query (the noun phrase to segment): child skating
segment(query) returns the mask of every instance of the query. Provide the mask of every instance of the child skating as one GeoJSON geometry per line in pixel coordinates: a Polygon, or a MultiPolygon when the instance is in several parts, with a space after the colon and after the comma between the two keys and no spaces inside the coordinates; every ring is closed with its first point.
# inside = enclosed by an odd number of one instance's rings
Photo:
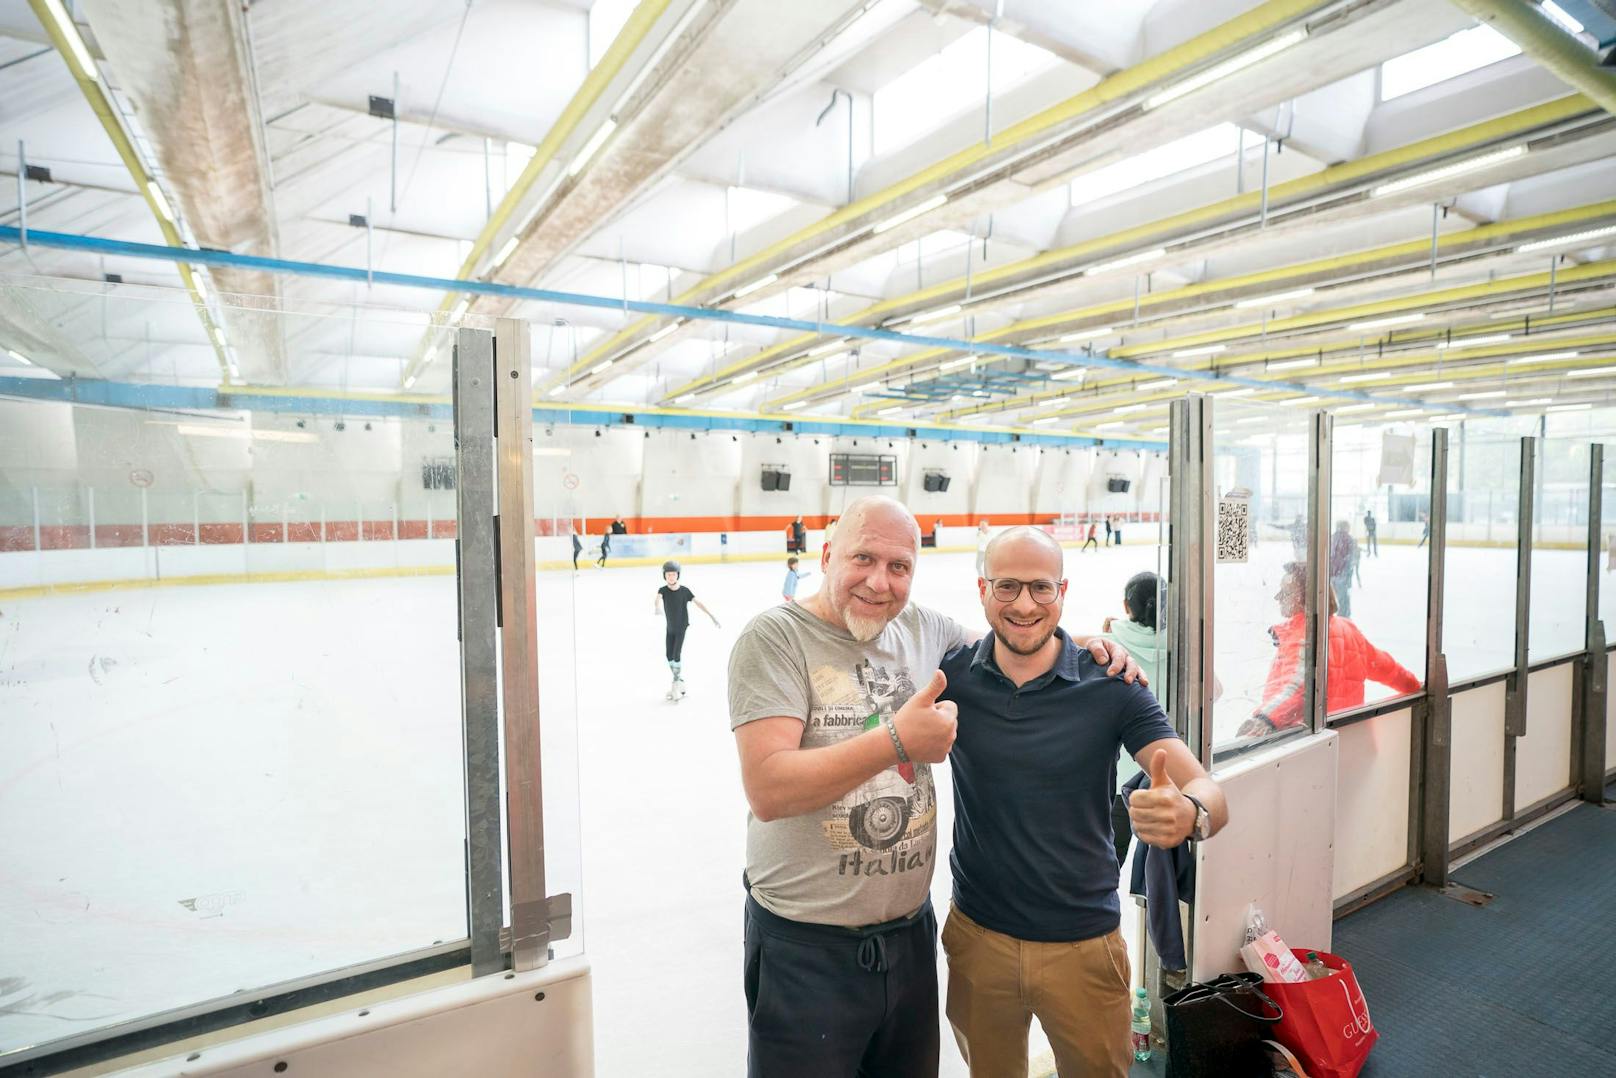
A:
{"type": "Polygon", "coordinates": [[[783,600],[788,603],[794,603],[799,581],[812,573],[804,571],[799,571],[799,558],[790,556],[787,563],[788,568],[783,585],[782,594],[783,600]]]}
{"type": "Polygon", "coordinates": [[[681,568],[677,562],[669,560],[663,564],[664,586],[658,589],[653,605],[653,614],[660,612],[666,616],[666,657],[673,679],[665,699],[675,702],[683,698],[686,692],[682,675],[682,647],[689,624],[688,606],[693,603],[712,619],[715,628],[721,627],[717,618],[693,594],[689,588],[680,584],[681,568]]]}

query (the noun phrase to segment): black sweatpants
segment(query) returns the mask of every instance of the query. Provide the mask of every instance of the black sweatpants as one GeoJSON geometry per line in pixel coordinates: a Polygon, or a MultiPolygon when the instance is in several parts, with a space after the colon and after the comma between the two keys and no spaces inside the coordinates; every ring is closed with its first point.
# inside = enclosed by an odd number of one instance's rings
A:
{"type": "Polygon", "coordinates": [[[929,900],[914,916],[859,930],[789,921],[767,911],[748,895],[745,910],[744,988],[749,1017],[748,1078],[935,1078],[939,1065],[938,987],[936,973],[937,924],[929,900]]]}
{"type": "Polygon", "coordinates": [[[665,643],[666,657],[669,662],[677,662],[681,661],[682,648],[688,624],[676,626],[670,623],[666,629],[665,643]]]}

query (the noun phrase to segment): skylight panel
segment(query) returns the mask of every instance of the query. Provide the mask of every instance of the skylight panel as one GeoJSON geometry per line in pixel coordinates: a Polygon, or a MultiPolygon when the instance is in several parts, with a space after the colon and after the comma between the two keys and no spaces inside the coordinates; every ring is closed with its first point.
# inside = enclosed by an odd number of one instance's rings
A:
{"type": "Polygon", "coordinates": [[[1228,123],[1222,123],[1167,144],[1079,176],[1070,182],[1071,201],[1075,206],[1089,203],[1224,158],[1232,159],[1238,142],[1245,150],[1262,146],[1262,136],[1228,123]]]}
{"type": "Polygon", "coordinates": [[[729,231],[738,234],[744,233],[798,205],[796,200],[788,196],[772,192],[736,186],[729,186],[726,193],[727,221],[729,231]]]}
{"type": "MultiPolygon", "coordinates": [[[[984,26],[976,28],[877,91],[873,95],[874,125],[874,151],[877,156],[898,150],[942,126],[948,120],[980,104],[986,96],[990,29],[984,26]]],[[[992,64],[992,93],[1000,95],[1061,62],[1054,54],[1001,32],[991,34],[992,64]]]]}
{"type": "Polygon", "coordinates": [[[1519,47],[1486,24],[1455,33],[1442,41],[1386,61],[1381,67],[1381,100],[1386,101],[1447,80],[1518,54],[1519,47]]]}

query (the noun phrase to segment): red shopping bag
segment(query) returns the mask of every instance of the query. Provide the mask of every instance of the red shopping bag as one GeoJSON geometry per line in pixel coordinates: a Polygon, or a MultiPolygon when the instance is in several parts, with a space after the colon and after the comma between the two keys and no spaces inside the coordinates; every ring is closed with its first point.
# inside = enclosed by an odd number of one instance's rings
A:
{"type": "MultiPolygon", "coordinates": [[[[1274,1026],[1274,1037],[1299,1055],[1305,1064],[1309,1078],[1356,1078],[1378,1037],[1371,1020],[1367,1004],[1350,964],[1332,953],[1316,952],[1327,967],[1338,972],[1326,978],[1296,983],[1280,982],[1262,984],[1262,988],[1283,1010],[1283,1016],[1274,1026]]],[[[1299,962],[1306,962],[1309,950],[1292,948],[1299,962]]]]}

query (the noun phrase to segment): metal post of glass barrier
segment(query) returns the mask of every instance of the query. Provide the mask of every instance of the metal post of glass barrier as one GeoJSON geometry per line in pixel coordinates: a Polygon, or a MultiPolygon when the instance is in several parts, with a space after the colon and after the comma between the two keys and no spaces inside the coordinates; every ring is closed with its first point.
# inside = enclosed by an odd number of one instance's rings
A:
{"type": "Polygon", "coordinates": [[[496,463],[499,498],[499,526],[502,672],[512,965],[518,972],[546,965],[553,922],[559,939],[570,932],[570,896],[547,897],[544,852],[541,721],[538,680],[534,536],[530,327],[524,320],[501,318],[496,323],[495,356],[496,463]]]}
{"type": "Polygon", "coordinates": [[[1520,438],[1519,484],[1517,516],[1517,588],[1514,624],[1514,658],[1513,669],[1506,684],[1504,765],[1502,813],[1504,819],[1512,819],[1514,815],[1516,768],[1516,739],[1527,733],[1527,703],[1529,676],[1529,620],[1536,497],[1535,482],[1537,439],[1531,435],[1520,438]]]}
{"type": "Polygon", "coordinates": [[[1171,403],[1169,463],[1169,611],[1169,697],[1173,724],[1208,770],[1212,763],[1212,726],[1210,715],[1211,618],[1212,575],[1210,570],[1211,484],[1210,428],[1211,399],[1195,393],[1171,403]]]}
{"type": "MultiPolygon", "coordinates": [[[[468,930],[474,976],[499,972],[505,966],[500,937],[503,920],[503,901],[499,759],[496,551],[494,457],[493,340],[488,332],[464,328],[457,333],[453,359],[453,415],[457,477],[456,490],[457,527],[455,545],[459,625],[467,856],[466,871],[468,930]]],[[[325,539],[325,507],[321,505],[321,536],[325,539]]]]}
{"type": "Polygon", "coordinates": [[[1448,884],[1451,768],[1451,704],[1446,658],[1442,650],[1445,583],[1446,527],[1448,516],[1448,429],[1439,427],[1432,431],[1431,496],[1429,507],[1428,591],[1425,647],[1427,677],[1423,707],[1416,707],[1411,766],[1409,856],[1419,868],[1418,880],[1439,888],[1448,884]]]}
{"type": "Polygon", "coordinates": [[[1308,491],[1308,519],[1311,530],[1307,577],[1306,614],[1307,654],[1305,659],[1304,690],[1309,728],[1315,733],[1325,728],[1326,710],[1328,641],[1331,581],[1329,571],[1332,417],[1328,412],[1316,411],[1311,414],[1308,453],[1309,478],[1308,491]]]}
{"type": "Polygon", "coordinates": [[[1586,584],[1585,653],[1581,669],[1582,677],[1579,772],[1582,799],[1597,805],[1604,803],[1607,722],[1606,701],[1609,659],[1600,611],[1600,580],[1603,462],[1603,444],[1595,443],[1590,446],[1590,458],[1586,584]]]}

